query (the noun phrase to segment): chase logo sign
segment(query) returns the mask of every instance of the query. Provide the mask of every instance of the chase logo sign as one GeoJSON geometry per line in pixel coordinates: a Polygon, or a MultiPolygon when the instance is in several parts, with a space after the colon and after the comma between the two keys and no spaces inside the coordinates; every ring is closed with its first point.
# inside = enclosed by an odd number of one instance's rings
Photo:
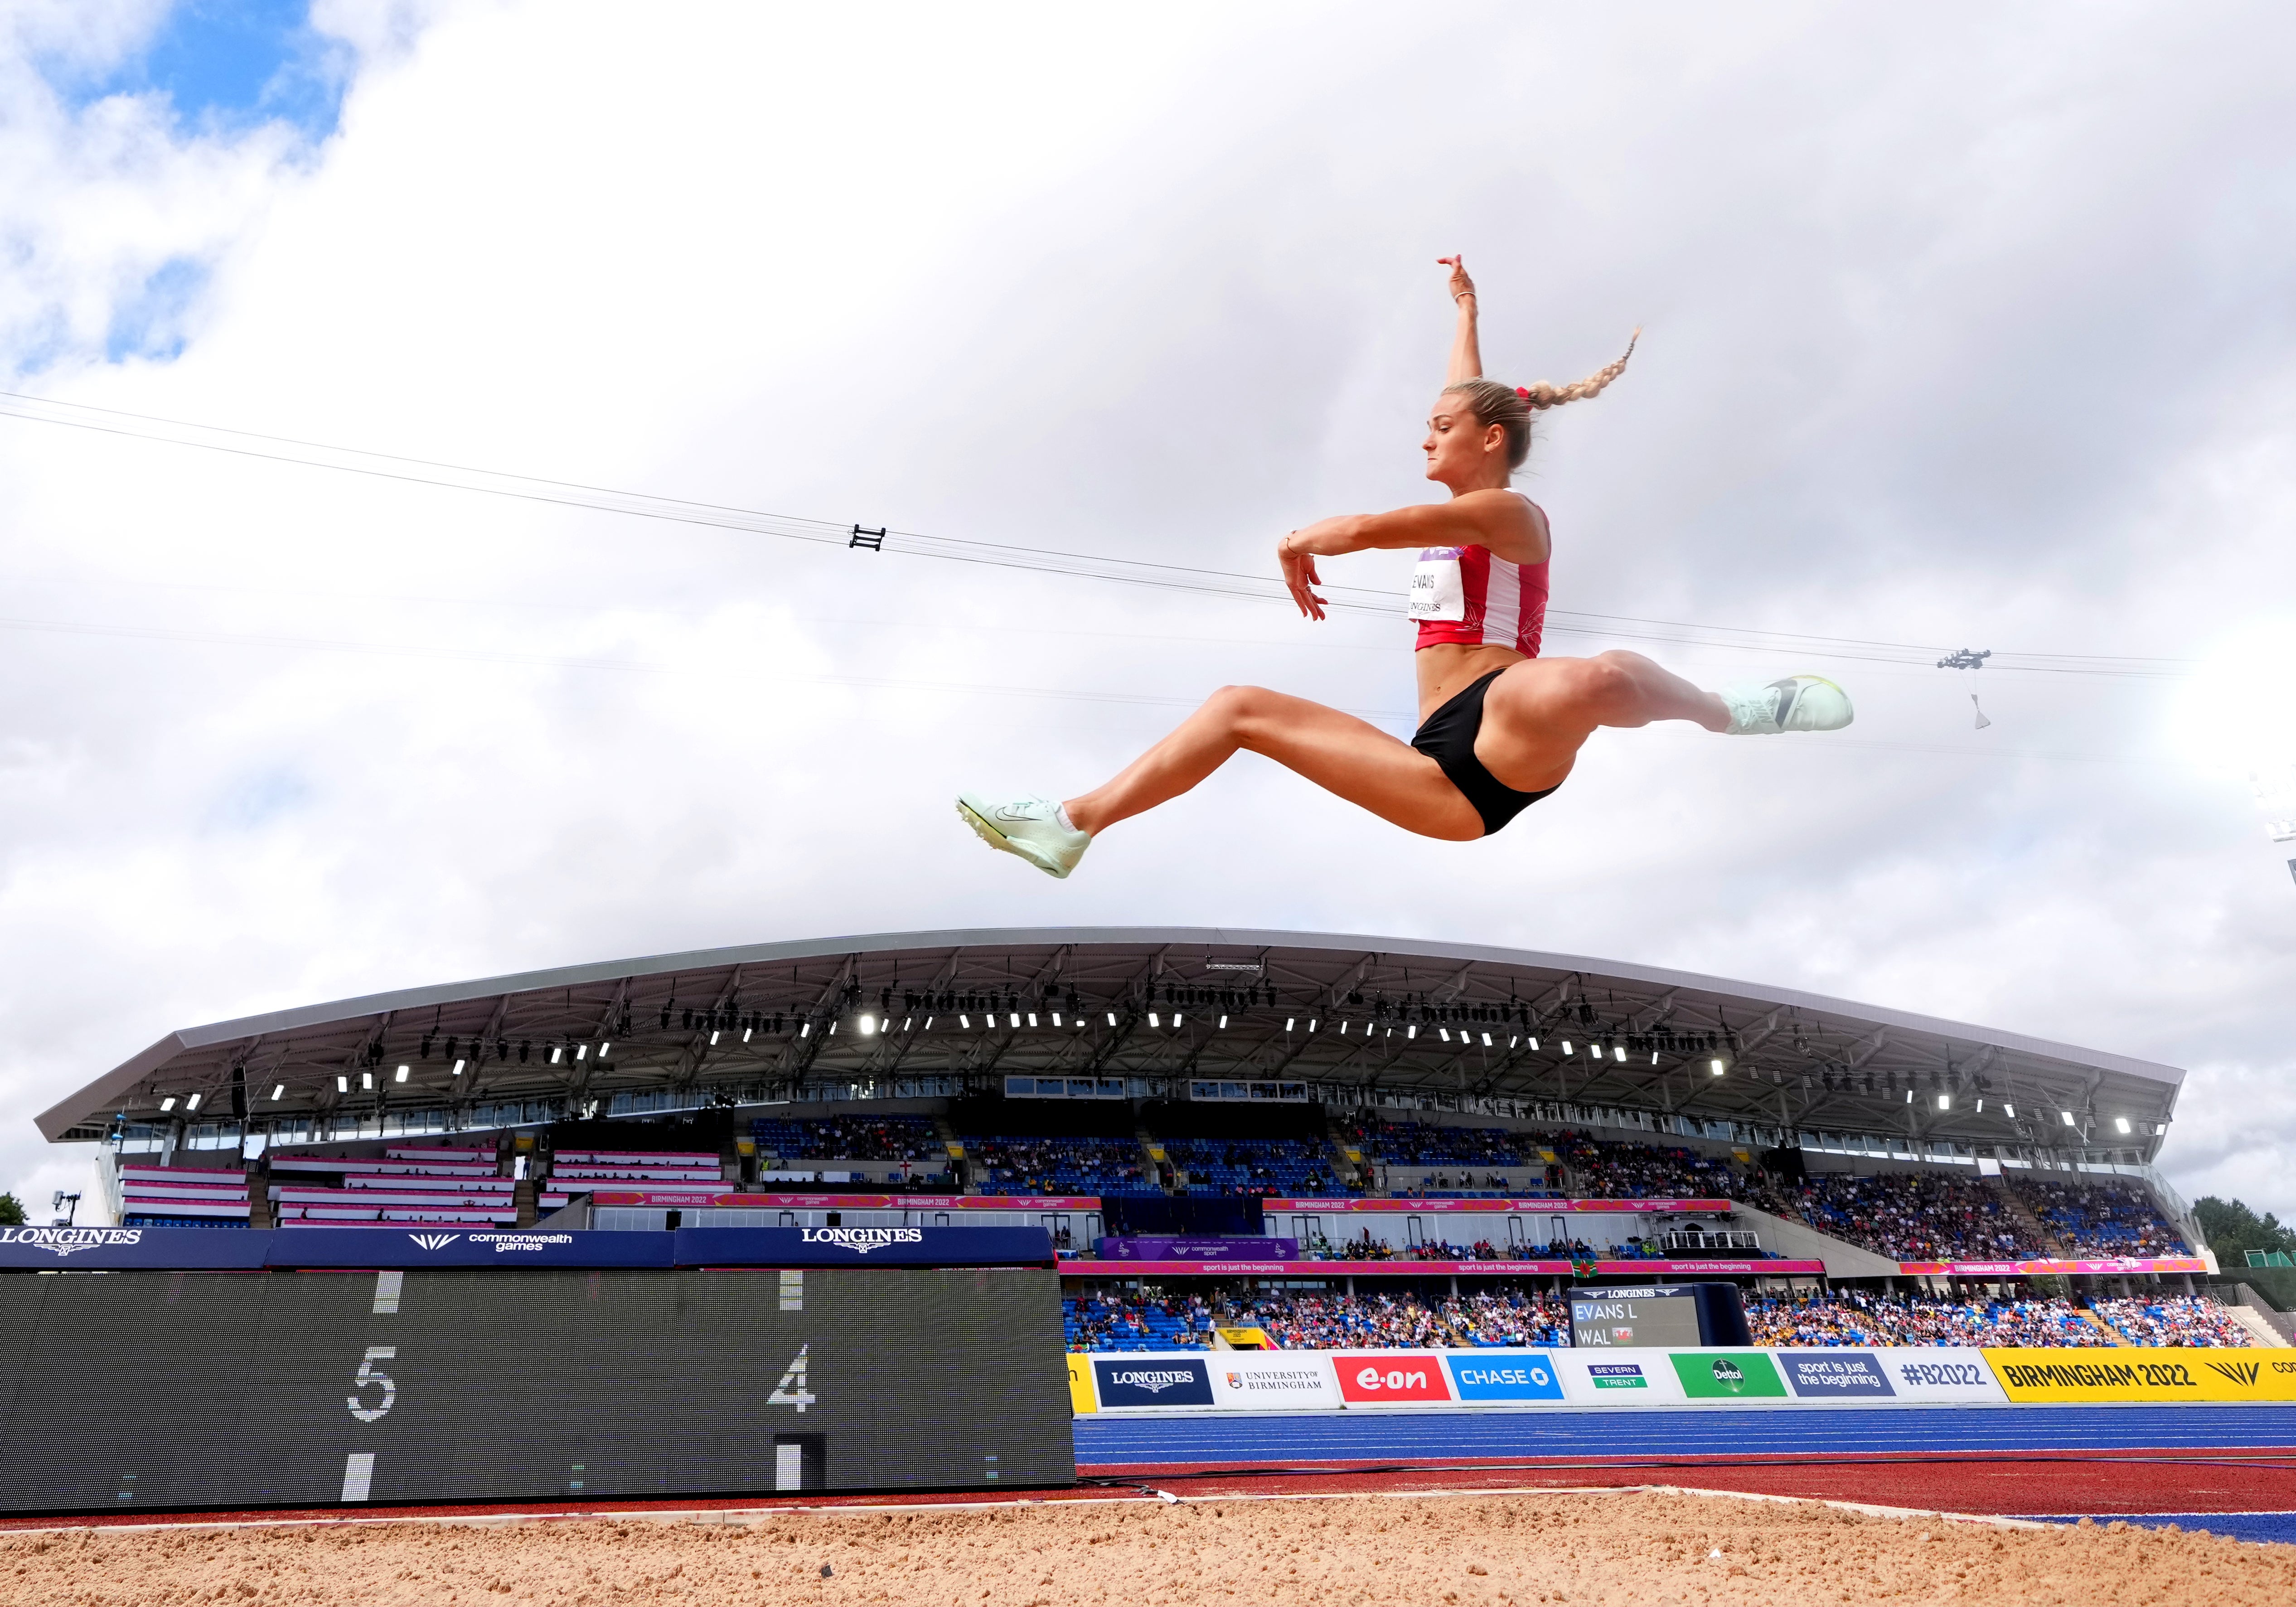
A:
{"type": "Polygon", "coordinates": [[[1472,1357],[1451,1356],[1446,1358],[1459,1400],[1561,1400],[1564,1396],[1552,1358],[1543,1354],[1532,1356],[1472,1357]]]}
{"type": "Polygon", "coordinates": [[[1897,1393],[1874,1355],[1856,1351],[1830,1351],[1822,1355],[1783,1354],[1777,1358],[1795,1395],[1805,1398],[1843,1399],[1894,1397],[1897,1393]]]}
{"type": "Polygon", "coordinates": [[[1100,1404],[1103,1409],[1148,1406],[1208,1406],[1215,1403],[1209,1366],[1202,1359],[1153,1357],[1139,1360],[1095,1357],[1094,1361],[1100,1404]]]}
{"type": "Polygon", "coordinates": [[[913,1227],[839,1227],[803,1228],[800,1242],[808,1244],[824,1244],[851,1250],[861,1256],[890,1245],[922,1243],[924,1236],[923,1230],[913,1227]]]}
{"type": "Polygon", "coordinates": [[[80,1250],[103,1247],[135,1245],[140,1242],[143,1230],[132,1228],[75,1227],[22,1227],[0,1228],[0,1244],[12,1244],[50,1251],[62,1259],[80,1250]]]}

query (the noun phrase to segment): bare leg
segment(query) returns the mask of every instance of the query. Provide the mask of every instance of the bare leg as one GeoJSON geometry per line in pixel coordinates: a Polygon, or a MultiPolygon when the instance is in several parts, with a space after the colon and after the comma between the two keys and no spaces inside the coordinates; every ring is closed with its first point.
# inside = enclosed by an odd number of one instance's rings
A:
{"type": "Polygon", "coordinates": [[[1366,722],[1308,701],[1256,687],[1222,688],[1172,733],[1103,787],[1067,801],[1064,807],[1077,829],[1094,834],[1192,789],[1241,750],[1257,752],[1398,826],[1420,834],[1449,840],[1469,840],[1484,835],[1481,818],[1431,759],[1366,722]]]}
{"type": "Polygon", "coordinates": [[[1522,791],[1538,791],[1561,784],[1580,748],[1595,730],[1604,726],[1633,728],[1664,719],[1687,719],[1715,732],[1727,729],[1730,716],[1725,701],[1637,653],[1612,650],[1587,659],[1529,659],[1512,666],[1493,683],[1485,698],[1485,718],[1475,746],[1476,756],[1502,784],[1522,791]]]}

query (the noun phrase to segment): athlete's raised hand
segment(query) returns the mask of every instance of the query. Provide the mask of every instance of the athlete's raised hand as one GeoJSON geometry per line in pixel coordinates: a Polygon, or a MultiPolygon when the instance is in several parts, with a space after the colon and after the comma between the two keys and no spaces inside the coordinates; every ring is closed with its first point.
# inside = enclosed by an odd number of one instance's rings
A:
{"type": "Polygon", "coordinates": [[[1463,296],[1472,296],[1476,293],[1474,284],[1464,265],[1464,255],[1438,258],[1439,265],[1449,266],[1451,270],[1447,288],[1455,301],[1463,296]]]}
{"type": "Polygon", "coordinates": [[[1299,550],[1292,541],[1293,531],[1278,542],[1278,557],[1285,583],[1304,617],[1321,622],[1325,618],[1324,601],[1312,589],[1320,584],[1314,554],[1299,550]]]}

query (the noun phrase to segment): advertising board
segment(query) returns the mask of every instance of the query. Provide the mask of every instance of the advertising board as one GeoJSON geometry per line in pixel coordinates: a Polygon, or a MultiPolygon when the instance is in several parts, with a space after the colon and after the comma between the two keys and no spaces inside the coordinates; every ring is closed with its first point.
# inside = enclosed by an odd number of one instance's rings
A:
{"type": "Polygon", "coordinates": [[[1951,1404],[2003,1404],[2007,1398],[1980,1351],[1968,1348],[1889,1348],[1874,1352],[1890,1380],[1896,1397],[1908,1401],[1951,1404]]]}
{"type": "Polygon", "coordinates": [[[1981,1353],[2012,1402],[2296,1402],[2296,1351],[2279,1349],[2165,1349],[2114,1348],[2074,1349],[1987,1349],[1981,1353]]]}
{"type": "Polygon", "coordinates": [[[1093,1356],[1093,1382],[1101,1409],[1136,1411],[1201,1411],[1215,1406],[1210,1364],[1205,1353],[1142,1353],[1093,1356]]]}
{"type": "Polygon", "coordinates": [[[1390,1350],[1371,1352],[1335,1352],[1331,1355],[1341,1394],[1348,1406],[1362,1407],[1414,1406],[1451,1404],[1454,1398],[1447,1383],[1442,1353],[1431,1350],[1390,1350]]]}
{"type": "Polygon", "coordinates": [[[1072,1412],[1078,1415],[1095,1414],[1098,1410],[1097,1400],[1093,1383],[1091,1357],[1084,1353],[1070,1352],[1066,1357],[1068,1382],[1072,1412]]]}
{"type": "Polygon", "coordinates": [[[1478,1350],[1445,1353],[1454,1391],[1459,1402],[1473,1404],[1540,1401],[1562,1402],[1564,1398],[1561,1375],[1552,1355],[1543,1350],[1478,1350]]]}
{"type": "Polygon", "coordinates": [[[1215,1352],[1209,1357],[1215,1408],[1223,1411],[1294,1411],[1338,1409],[1344,1405],[1329,1353],[1298,1350],[1287,1352],[1215,1352]]]}
{"type": "Polygon", "coordinates": [[[1687,1398],[1693,1400],[1784,1398],[1789,1393],[1770,1353],[1759,1350],[1672,1351],[1669,1358],[1687,1398]]]}
{"type": "Polygon", "coordinates": [[[1667,1350],[1651,1349],[1572,1349],[1554,1351],[1554,1361],[1562,1379],[1566,1400],[1574,1404],[1606,1407],[1682,1405],[1686,1400],[1681,1382],[1669,1364],[1667,1350]]]}
{"type": "Polygon", "coordinates": [[[1778,1352],[1775,1360],[1793,1395],[1801,1399],[1873,1401],[1894,1398],[1897,1392],[1875,1352],[1841,1349],[1778,1352]]]}

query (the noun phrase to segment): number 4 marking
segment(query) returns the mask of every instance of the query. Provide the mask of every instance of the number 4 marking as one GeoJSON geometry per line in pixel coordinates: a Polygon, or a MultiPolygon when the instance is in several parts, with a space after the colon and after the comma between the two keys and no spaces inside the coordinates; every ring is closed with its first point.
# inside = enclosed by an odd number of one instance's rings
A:
{"type": "Polygon", "coordinates": [[[768,1405],[793,1406],[801,1415],[809,1405],[816,1404],[817,1398],[808,1390],[808,1341],[800,1349],[768,1398],[768,1405]]]}

